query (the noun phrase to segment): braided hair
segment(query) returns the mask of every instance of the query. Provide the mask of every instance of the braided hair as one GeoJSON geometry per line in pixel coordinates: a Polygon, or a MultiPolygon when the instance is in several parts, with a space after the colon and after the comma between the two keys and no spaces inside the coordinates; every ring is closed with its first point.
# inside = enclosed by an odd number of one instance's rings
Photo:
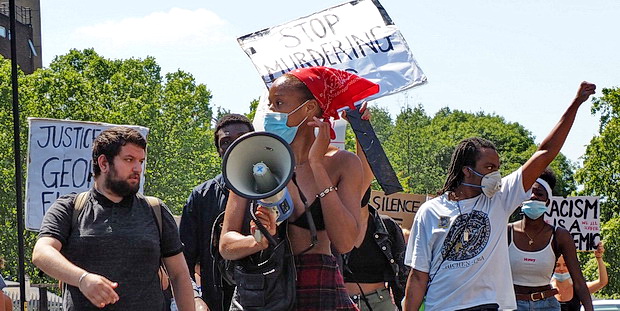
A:
{"type": "Polygon", "coordinates": [[[463,167],[467,166],[474,167],[478,158],[479,160],[480,149],[485,148],[496,150],[495,145],[490,141],[483,138],[474,137],[462,140],[457,146],[451,157],[451,161],[448,170],[448,174],[444,186],[438,193],[440,195],[446,192],[455,190],[460,185],[464,178],[463,167]]]}

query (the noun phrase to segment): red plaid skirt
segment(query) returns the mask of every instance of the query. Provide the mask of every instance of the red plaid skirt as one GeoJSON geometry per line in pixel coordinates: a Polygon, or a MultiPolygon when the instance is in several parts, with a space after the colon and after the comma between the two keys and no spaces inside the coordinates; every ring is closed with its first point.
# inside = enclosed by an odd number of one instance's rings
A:
{"type": "Polygon", "coordinates": [[[295,256],[297,275],[297,310],[302,311],[337,310],[358,310],[350,298],[345,288],[343,278],[334,256],[318,254],[307,254],[299,256],[295,256]]]}

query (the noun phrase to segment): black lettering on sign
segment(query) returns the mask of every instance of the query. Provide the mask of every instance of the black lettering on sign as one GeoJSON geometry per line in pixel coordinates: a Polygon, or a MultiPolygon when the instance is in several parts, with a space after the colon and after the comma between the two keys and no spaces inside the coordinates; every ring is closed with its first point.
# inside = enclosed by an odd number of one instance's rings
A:
{"type": "Polygon", "coordinates": [[[573,232],[581,232],[581,228],[578,220],[575,220],[572,224],[568,231],[573,232]]]}
{"type": "Polygon", "coordinates": [[[575,246],[578,250],[592,250],[596,249],[596,246],[600,240],[600,233],[592,233],[582,234],[574,231],[571,235],[572,235],[575,246]]]}
{"type": "Polygon", "coordinates": [[[44,139],[37,139],[37,145],[41,148],[65,148],[90,149],[93,141],[99,134],[103,130],[99,129],[88,129],[81,126],[65,126],[45,125],[38,128],[45,133],[44,139]]]}
{"type": "Polygon", "coordinates": [[[599,218],[598,213],[598,200],[594,200],[593,202],[588,201],[590,200],[585,200],[585,209],[584,207],[585,213],[584,211],[585,215],[584,218],[597,219],[599,218]],[[590,211],[591,210],[594,214],[594,216],[592,217],[588,217],[588,211],[590,211]]]}
{"type": "Polygon", "coordinates": [[[63,188],[67,188],[72,186],[77,188],[86,185],[90,188],[90,182],[88,178],[91,174],[92,164],[92,160],[87,160],[83,158],[73,159],[65,159],[61,160],[57,157],[52,157],[46,160],[45,160],[41,168],[41,180],[44,186],[49,189],[63,188]]]}
{"type": "MultiPolygon", "coordinates": [[[[357,34],[352,34],[344,36],[345,41],[337,39],[321,43],[318,47],[302,49],[291,51],[289,55],[275,59],[270,64],[261,64],[267,73],[263,78],[264,82],[269,85],[280,76],[294,69],[316,66],[335,65],[374,54],[386,53],[395,49],[391,37],[377,37],[382,26],[376,26],[368,30],[357,34]]],[[[290,27],[282,28],[280,32],[284,46],[291,49],[300,46],[304,40],[323,39],[329,35],[330,31],[334,34],[333,24],[337,21],[337,16],[331,15],[329,23],[317,18],[312,19],[308,22],[303,22],[290,27]]]]}
{"type": "Polygon", "coordinates": [[[573,206],[573,210],[572,208],[574,218],[575,217],[580,218],[584,216],[584,213],[582,207],[581,208],[583,201],[583,200],[579,199],[573,200],[570,201],[573,206]]]}

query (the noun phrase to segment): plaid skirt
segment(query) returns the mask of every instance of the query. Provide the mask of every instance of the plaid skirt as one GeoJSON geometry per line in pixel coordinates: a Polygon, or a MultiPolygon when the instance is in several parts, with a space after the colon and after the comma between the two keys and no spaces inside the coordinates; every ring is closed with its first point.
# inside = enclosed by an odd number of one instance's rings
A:
{"type": "Polygon", "coordinates": [[[296,293],[297,297],[297,310],[302,311],[337,310],[358,310],[350,298],[345,288],[343,278],[334,256],[318,254],[306,254],[299,256],[295,256],[297,275],[297,289],[296,293]]]}

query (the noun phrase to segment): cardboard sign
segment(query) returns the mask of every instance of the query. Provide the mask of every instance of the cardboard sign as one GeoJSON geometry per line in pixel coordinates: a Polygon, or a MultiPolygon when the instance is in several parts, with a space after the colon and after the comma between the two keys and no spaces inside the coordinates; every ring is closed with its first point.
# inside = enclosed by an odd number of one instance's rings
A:
{"type": "MultiPolygon", "coordinates": [[[[102,123],[36,118],[29,118],[28,164],[27,170],[25,210],[25,221],[27,229],[36,231],[40,229],[44,214],[54,201],[61,195],[86,191],[91,188],[93,181],[90,177],[92,172],[92,142],[103,130],[117,125],[102,123]]],[[[148,132],[148,128],[137,126],[127,126],[138,130],[146,139],[148,132]]],[[[140,192],[144,183],[144,176],[142,174],[140,192]]]]}
{"type": "Polygon", "coordinates": [[[352,72],[380,85],[380,92],[368,98],[369,100],[395,93],[426,82],[427,78],[419,67],[402,35],[377,0],[361,0],[346,3],[289,22],[240,37],[238,42],[254,64],[267,87],[280,76],[294,69],[316,66],[331,67],[352,72]]]}
{"type": "Polygon", "coordinates": [[[370,205],[378,210],[380,214],[386,215],[391,217],[405,229],[410,229],[412,225],[414,217],[419,208],[427,199],[426,195],[399,193],[389,195],[385,195],[383,191],[378,191],[372,190],[369,205],[370,205]]]}
{"type": "Polygon", "coordinates": [[[575,197],[552,197],[548,210],[545,214],[545,221],[554,226],[564,228],[570,232],[573,237],[577,250],[586,251],[592,251],[596,249],[596,245],[600,242],[601,238],[600,233],[600,212],[599,197],[585,196],[579,196],[575,197]]]}

